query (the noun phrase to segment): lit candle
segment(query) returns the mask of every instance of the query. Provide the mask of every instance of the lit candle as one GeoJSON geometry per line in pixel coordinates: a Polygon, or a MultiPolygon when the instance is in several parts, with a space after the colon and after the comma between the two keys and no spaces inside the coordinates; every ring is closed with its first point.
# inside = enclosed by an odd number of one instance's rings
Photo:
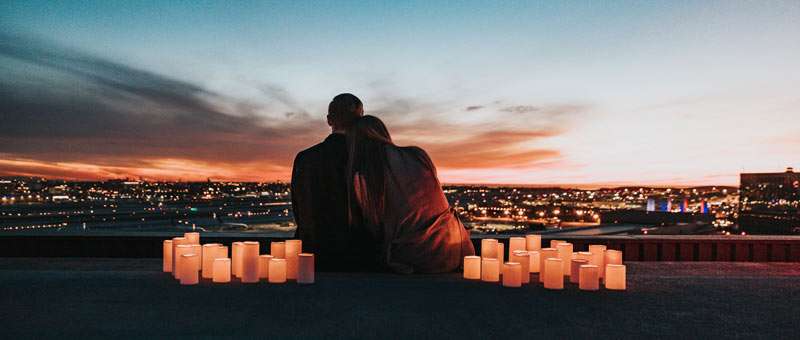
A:
{"type": "Polygon", "coordinates": [[[481,258],[497,258],[498,241],[495,239],[481,239],[481,258]]]}
{"type": "Polygon", "coordinates": [[[541,248],[541,235],[526,235],[526,247],[528,251],[539,251],[541,248]]]}
{"type": "Polygon", "coordinates": [[[297,282],[300,284],[311,284],[315,282],[315,274],[314,255],[310,253],[299,253],[298,256],[298,263],[297,282]]]}
{"type": "Polygon", "coordinates": [[[617,264],[606,264],[606,271],[604,281],[606,289],[613,290],[626,290],[626,269],[625,265],[617,264]]]}
{"type": "Polygon", "coordinates": [[[465,256],[464,259],[464,265],[463,263],[464,268],[463,277],[466,279],[471,279],[476,280],[481,279],[481,257],[477,256],[465,256]]]}
{"type": "Polygon", "coordinates": [[[202,246],[199,244],[191,244],[192,249],[191,253],[197,255],[197,261],[192,263],[197,271],[200,272],[201,268],[202,260],[202,246]]]}
{"type": "Polygon", "coordinates": [[[287,267],[287,279],[297,279],[298,271],[298,256],[302,251],[302,240],[286,240],[285,243],[285,255],[287,267]]]}
{"type": "Polygon", "coordinates": [[[180,285],[193,285],[198,284],[199,280],[199,272],[194,269],[200,266],[200,256],[192,253],[193,254],[185,254],[181,255],[181,260],[182,264],[179,269],[181,270],[180,277],[180,285]]]}
{"type": "Polygon", "coordinates": [[[233,242],[231,252],[231,266],[233,276],[239,278],[241,277],[242,263],[242,254],[244,243],[242,242],[233,242]]]}
{"type": "Polygon", "coordinates": [[[268,279],[269,275],[269,261],[274,258],[273,256],[269,255],[260,255],[258,258],[258,278],[261,279],[268,279]]]}
{"type": "Polygon", "coordinates": [[[213,262],[217,257],[218,254],[217,249],[222,245],[217,243],[213,243],[209,244],[204,244],[202,247],[202,252],[201,277],[205,279],[211,279],[213,276],[213,262]]]}
{"type": "Polygon", "coordinates": [[[551,248],[542,248],[540,251],[540,263],[539,267],[540,271],[539,278],[540,283],[544,282],[545,275],[548,268],[545,265],[546,260],[552,258],[558,258],[558,254],[557,249],[551,248]]]}
{"type": "Polygon", "coordinates": [[[520,275],[521,283],[526,284],[530,283],[530,257],[527,251],[523,250],[518,250],[511,253],[509,258],[510,262],[519,263],[521,269],[520,275]]]}
{"type": "Polygon", "coordinates": [[[487,282],[498,282],[500,273],[499,272],[499,261],[495,258],[482,258],[481,263],[482,261],[481,270],[481,280],[487,282]]]}
{"type": "Polygon", "coordinates": [[[230,282],[231,278],[231,260],[228,258],[218,258],[214,260],[213,269],[213,277],[212,281],[215,283],[226,283],[230,282]]]}
{"type": "Polygon", "coordinates": [[[599,271],[597,265],[581,265],[579,269],[579,289],[584,290],[595,291],[599,289],[599,271]]]}
{"type": "Polygon", "coordinates": [[[610,249],[605,251],[604,263],[607,264],[622,264],[622,251],[610,249]]]}
{"type": "Polygon", "coordinates": [[[259,242],[248,241],[243,244],[242,256],[241,281],[244,283],[254,283],[258,282],[258,266],[259,246],[259,242]]]}
{"type": "Polygon", "coordinates": [[[550,248],[558,249],[557,248],[557,246],[558,244],[566,242],[567,241],[561,240],[551,240],[550,243],[550,248]]]}
{"type": "Polygon", "coordinates": [[[200,234],[197,232],[186,232],[188,233],[184,233],[184,238],[186,238],[189,242],[191,244],[200,244],[200,234]]]}
{"type": "Polygon", "coordinates": [[[505,287],[521,287],[521,264],[514,262],[506,262],[503,267],[503,272],[502,285],[505,287]]]}
{"type": "Polygon", "coordinates": [[[172,240],[164,240],[162,250],[162,258],[163,262],[162,267],[163,272],[172,272],[172,240]]]}
{"type": "Polygon", "coordinates": [[[178,278],[177,267],[178,256],[177,255],[177,246],[185,244],[189,244],[186,238],[182,237],[177,237],[172,239],[172,273],[175,278],[178,278]]]}
{"type": "Polygon", "coordinates": [[[505,262],[505,253],[504,249],[505,247],[503,243],[498,242],[497,249],[497,258],[498,260],[500,265],[505,262]]]}
{"type": "Polygon", "coordinates": [[[176,279],[180,280],[180,276],[184,271],[184,267],[190,265],[184,261],[183,255],[193,254],[193,250],[192,245],[188,244],[182,244],[177,246],[175,252],[174,256],[177,260],[173,269],[173,273],[176,279]]]}
{"type": "Polygon", "coordinates": [[[215,250],[217,254],[216,254],[215,258],[228,258],[228,247],[223,245],[221,245],[215,250]]]}
{"type": "Polygon", "coordinates": [[[268,283],[286,283],[286,260],[282,258],[274,258],[270,260],[269,270],[269,274],[268,283]]]}
{"type": "Polygon", "coordinates": [[[540,269],[540,251],[530,251],[528,252],[529,256],[529,261],[530,261],[529,265],[530,273],[539,273],[540,269]]]}
{"type": "Polygon", "coordinates": [[[549,289],[554,289],[558,290],[563,289],[563,285],[564,279],[562,268],[563,268],[562,260],[559,258],[549,258],[545,260],[544,288],[549,289]]]}
{"type": "Polygon", "coordinates": [[[592,255],[590,262],[590,264],[598,266],[598,277],[602,279],[603,275],[605,266],[604,261],[604,254],[606,249],[606,245],[589,245],[589,251],[592,255]]]}
{"type": "Polygon", "coordinates": [[[569,280],[572,283],[579,283],[580,267],[581,265],[585,265],[588,264],[588,261],[583,259],[572,259],[570,263],[571,263],[571,268],[570,272],[571,272],[569,280]]]}
{"type": "Polygon", "coordinates": [[[563,272],[564,276],[570,276],[571,273],[570,268],[570,261],[572,260],[573,248],[573,244],[566,242],[562,242],[557,245],[558,256],[562,261],[563,268],[563,272]]]}
{"type": "Polygon", "coordinates": [[[511,237],[509,240],[509,255],[516,251],[523,251],[527,250],[526,239],[522,237],[511,237]]]}
{"type": "Polygon", "coordinates": [[[576,256],[574,258],[586,260],[587,262],[591,262],[592,258],[592,254],[589,252],[578,252],[576,256]]]}
{"type": "Polygon", "coordinates": [[[284,259],[285,257],[285,243],[283,242],[271,242],[270,249],[270,255],[277,259],[284,259]]]}

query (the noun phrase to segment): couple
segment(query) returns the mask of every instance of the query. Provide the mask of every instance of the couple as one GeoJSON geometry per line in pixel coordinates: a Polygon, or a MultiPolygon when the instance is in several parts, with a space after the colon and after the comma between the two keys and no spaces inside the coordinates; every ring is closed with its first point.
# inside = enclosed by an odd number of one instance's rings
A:
{"type": "Polygon", "coordinates": [[[454,271],[462,265],[463,257],[475,253],[469,234],[450,207],[444,195],[433,164],[425,151],[417,147],[399,147],[393,143],[387,129],[381,120],[373,116],[364,116],[363,104],[355,95],[345,93],[335,96],[329,105],[327,119],[332,132],[324,141],[301,152],[295,158],[291,182],[293,211],[297,226],[296,237],[301,239],[306,250],[317,253],[317,265],[320,270],[389,270],[400,273],[434,273],[454,271]]]}

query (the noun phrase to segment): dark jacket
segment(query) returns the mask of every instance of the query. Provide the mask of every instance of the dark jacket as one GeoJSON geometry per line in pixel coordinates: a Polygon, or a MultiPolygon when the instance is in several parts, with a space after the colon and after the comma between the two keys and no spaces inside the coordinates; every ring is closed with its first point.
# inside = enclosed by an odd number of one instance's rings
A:
{"type": "Polygon", "coordinates": [[[346,178],[347,157],[346,138],[344,134],[331,134],[322,142],[298,153],[294,162],[291,185],[293,213],[297,227],[295,237],[303,240],[303,251],[315,253],[316,269],[341,271],[358,270],[373,270],[377,259],[376,251],[377,245],[364,228],[358,225],[348,223],[348,194],[346,178]]]}

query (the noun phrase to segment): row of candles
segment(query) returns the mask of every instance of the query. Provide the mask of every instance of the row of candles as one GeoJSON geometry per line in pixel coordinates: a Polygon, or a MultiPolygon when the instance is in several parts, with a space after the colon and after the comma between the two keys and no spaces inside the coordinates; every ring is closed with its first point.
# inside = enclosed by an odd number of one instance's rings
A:
{"type": "Polygon", "coordinates": [[[190,232],[181,237],[177,237],[163,241],[163,272],[169,272],[183,285],[194,285],[199,283],[201,277],[205,279],[210,279],[215,283],[230,283],[232,275],[244,283],[256,283],[262,280],[266,280],[270,283],[284,283],[288,280],[296,280],[297,283],[308,284],[314,283],[315,278],[314,269],[314,255],[310,253],[302,253],[302,240],[287,240],[283,242],[271,242],[269,254],[260,255],[260,243],[254,241],[232,242],[231,256],[228,258],[228,247],[218,243],[200,244],[200,234],[196,232],[190,232]]]}
{"type": "Polygon", "coordinates": [[[463,276],[465,279],[480,280],[487,282],[501,282],[504,287],[519,287],[530,282],[531,274],[538,273],[538,280],[545,288],[557,290],[564,289],[564,282],[566,278],[571,283],[578,284],[580,290],[599,290],[601,279],[606,289],[613,290],[626,290],[626,267],[622,263],[622,251],[608,249],[603,245],[590,245],[587,252],[575,252],[571,243],[561,240],[550,240],[550,248],[541,248],[541,235],[526,235],[526,237],[513,237],[509,238],[508,262],[505,262],[505,245],[494,239],[481,239],[481,256],[465,256],[463,276]]]}

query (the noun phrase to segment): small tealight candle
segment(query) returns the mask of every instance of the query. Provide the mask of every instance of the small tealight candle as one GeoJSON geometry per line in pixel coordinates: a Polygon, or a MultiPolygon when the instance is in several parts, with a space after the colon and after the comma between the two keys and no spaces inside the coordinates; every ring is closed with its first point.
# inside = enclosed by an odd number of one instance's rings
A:
{"type": "Polygon", "coordinates": [[[180,285],[193,285],[198,284],[199,280],[199,271],[195,270],[195,268],[200,266],[200,256],[192,253],[193,254],[183,254],[181,257],[182,266],[180,268],[181,271],[180,276],[180,285]]]}
{"type": "Polygon", "coordinates": [[[509,258],[510,262],[519,263],[521,270],[520,275],[521,283],[526,284],[530,283],[530,257],[527,251],[523,250],[518,250],[511,253],[509,258]]]}
{"type": "Polygon", "coordinates": [[[588,261],[583,259],[572,259],[571,262],[571,266],[570,270],[571,274],[569,279],[570,283],[579,283],[579,277],[580,273],[579,271],[581,266],[584,265],[588,264],[588,261]]]}
{"type": "Polygon", "coordinates": [[[464,256],[464,270],[463,275],[464,279],[468,279],[477,280],[481,279],[481,257],[477,256],[464,256]]]}
{"type": "Polygon", "coordinates": [[[190,244],[200,244],[200,233],[196,232],[186,232],[188,233],[184,233],[184,237],[188,240],[190,244]]]}
{"type": "Polygon", "coordinates": [[[485,259],[486,258],[497,258],[498,241],[495,239],[481,239],[481,257],[485,259]]]}
{"type": "Polygon", "coordinates": [[[527,250],[526,239],[522,237],[511,237],[509,240],[509,255],[516,251],[522,251],[527,250]]]}
{"type": "Polygon", "coordinates": [[[172,272],[172,240],[164,240],[163,243],[162,254],[162,258],[163,262],[162,267],[163,272],[172,272]]]}
{"type": "Polygon", "coordinates": [[[236,241],[238,242],[232,242],[231,257],[232,276],[239,278],[241,277],[242,263],[242,255],[244,243],[236,241]]]}
{"type": "Polygon", "coordinates": [[[522,283],[521,278],[521,264],[514,262],[506,262],[503,267],[503,272],[502,285],[505,287],[521,287],[522,283]]]}
{"type": "Polygon", "coordinates": [[[270,260],[269,269],[269,274],[268,283],[286,283],[286,260],[282,258],[274,258],[270,260]]]}
{"type": "Polygon", "coordinates": [[[562,270],[563,266],[562,262],[564,262],[559,258],[549,258],[545,260],[544,288],[549,289],[553,289],[558,290],[563,289],[564,285],[564,278],[562,270]]]}
{"type": "Polygon", "coordinates": [[[562,242],[557,245],[558,257],[562,260],[563,268],[563,272],[565,276],[570,276],[571,273],[570,268],[570,261],[572,260],[573,248],[573,244],[566,242],[562,242]]]}
{"type": "Polygon", "coordinates": [[[606,289],[613,290],[626,290],[626,266],[619,264],[606,264],[606,271],[604,281],[606,289]]]}
{"type": "Polygon", "coordinates": [[[213,263],[213,276],[212,281],[215,283],[229,283],[231,280],[231,260],[228,258],[216,258],[213,263]]]}
{"type": "Polygon", "coordinates": [[[527,235],[525,236],[526,240],[526,247],[528,251],[539,251],[541,248],[541,235],[527,235]]]}
{"type": "Polygon", "coordinates": [[[297,282],[300,284],[313,284],[315,281],[315,274],[314,255],[310,253],[301,253],[296,257],[298,258],[297,271],[297,282]]]}
{"type": "Polygon", "coordinates": [[[273,259],[273,256],[269,255],[260,255],[258,258],[258,278],[261,279],[268,279],[269,275],[269,264],[271,259],[273,259]]]}
{"type": "Polygon", "coordinates": [[[258,265],[259,247],[259,243],[254,241],[248,241],[243,243],[242,257],[241,280],[244,283],[254,283],[258,282],[258,265]]]}
{"type": "Polygon", "coordinates": [[[590,262],[590,264],[598,266],[598,272],[599,278],[602,278],[603,276],[605,266],[604,261],[604,254],[606,249],[606,245],[589,245],[589,251],[592,255],[590,262]]]}
{"type": "Polygon", "coordinates": [[[558,258],[558,253],[556,249],[552,248],[542,248],[540,252],[540,270],[539,279],[540,283],[543,283],[548,268],[545,265],[546,260],[552,258],[558,258]]]}
{"type": "Polygon", "coordinates": [[[202,252],[201,277],[205,279],[211,279],[213,271],[213,262],[217,257],[218,253],[217,250],[222,244],[212,243],[210,244],[204,244],[202,247],[202,252]]]}
{"type": "Polygon", "coordinates": [[[285,243],[283,242],[271,242],[270,249],[270,255],[271,255],[276,259],[284,259],[285,257],[285,243]]]}
{"type": "Polygon", "coordinates": [[[540,251],[530,251],[528,252],[529,256],[529,262],[530,260],[529,267],[530,273],[539,273],[540,269],[540,251]]]}
{"type": "Polygon", "coordinates": [[[481,263],[481,280],[487,282],[499,282],[499,275],[500,277],[499,268],[499,261],[495,258],[482,258],[481,263]]]}
{"type": "Polygon", "coordinates": [[[581,265],[579,269],[579,289],[584,290],[595,291],[599,289],[599,271],[597,265],[581,265]]]}
{"type": "Polygon", "coordinates": [[[285,243],[285,255],[287,266],[287,279],[297,279],[298,271],[298,256],[302,251],[302,240],[286,240],[285,243]]]}

